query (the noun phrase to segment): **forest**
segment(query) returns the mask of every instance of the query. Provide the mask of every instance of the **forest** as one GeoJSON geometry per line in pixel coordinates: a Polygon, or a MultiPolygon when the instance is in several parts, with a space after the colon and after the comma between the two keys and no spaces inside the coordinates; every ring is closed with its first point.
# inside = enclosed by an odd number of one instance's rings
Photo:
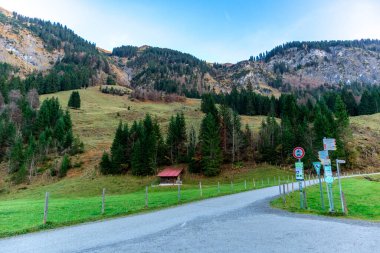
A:
{"type": "Polygon", "coordinates": [[[8,171],[13,182],[18,183],[29,181],[38,173],[38,167],[45,164],[45,162],[52,159],[56,161],[55,166],[51,166],[50,173],[53,176],[64,177],[69,167],[69,156],[83,151],[83,146],[78,137],[73,136],[71,116],[69,112],[62,109],[58,99],[53,98],[46,100],[40,105],[39,96],[37,89],[30,87],[26,90],[24,86],[15,86],[13,82],[7,83],[8,76],[13,69],[7,65],[3,64],[0,67],[2,71],[0,78],[0,160],[9,162],[8,171]]]}
{"type": "Polygon", "coordinates": [[[303,160],[308,167],[317,159],[316,155],[318,150],[322,148],[322,141],[324,137],[336,138],[338,149],[332,156],[346,159],[349,167],[355,165],[357,155],[355,149],[349,145],[352,137],[349,126],[349,117],[346,106],[341,97],[337,96],[335,100],[334,111],[329,108],[324,100],[318,101],[311,109],[297,104],[295,96],[291,95],[284,95],[278,100],[273,98],[266,100],[269,109],[268,116],[262,123],[259,133],[254,135],[249,125],[243,126],[238,111],[228,103],[227,96],[220,104],[216,103],[215,96],[211,94],[202,95],[201,109],[205,114],[199,132],[196,133],[190,122],[186,122],[183,114],[178,113],[171,118],[166,137],[163,135],[158,121],[148,114],[143,121],[134,121],[131,125],[120,123],[115,135],[110,152],[104,152],[100,165],[103,174],[120,174],[129,171],[136,175],[151,175],[157,172],[159,166],[186,163],[190,173],[201,173],[207,176],[214,176],[219,174],[223,164],[233,164],[238,165],[242,162],[265,163],[280,165],[289,165],[293,162],[292,151],[294,147],[301,146],[305,148],[307,156],[303,160]]]}

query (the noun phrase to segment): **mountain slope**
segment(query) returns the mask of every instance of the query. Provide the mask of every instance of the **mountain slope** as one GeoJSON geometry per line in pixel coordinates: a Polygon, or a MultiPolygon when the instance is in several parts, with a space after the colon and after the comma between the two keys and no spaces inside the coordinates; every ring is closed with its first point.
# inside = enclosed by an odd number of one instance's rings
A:
{"type": "Polygon", "coordinates": [[[115,47],[112,52],[97,48],[96,45],[75,34],[72,30],[61,24],[23,16],[0,9],[0,61],[15,66],[21,77],[26,77],[29,73],[42,72],[47,81],[41,81],[43,88],[38,90],[42,93],[47,93],[97,84],[118,84],[135,88],[154,89],[171,93],[177,93],[195,98],[205,92],[230,92],[234,86],[254,89],[258,93],[277,96],[282,92],[290,92],[314,89],[325,86],[336,88],[344,84],[374,85],[380,82],[380,41],[374,40],[301,42],[292,42],[281,45],[264,54],[233,64],[210,64],[191,55],[170,49],[147,46],[138,47],[132,46],[115,47]]]}
{"type": "Polygon", "coordinates": [[[12,18],[12,14],[3,9],[0,9],[0,62],[5,62],[19,68],[20,74],[24,76],[34,71],[43,71],[52,68],[55,62],[65,54],[60,50],[54,50],[48,51],[45,47],[44,41],[29,30],[21,25],[12,18]]]}

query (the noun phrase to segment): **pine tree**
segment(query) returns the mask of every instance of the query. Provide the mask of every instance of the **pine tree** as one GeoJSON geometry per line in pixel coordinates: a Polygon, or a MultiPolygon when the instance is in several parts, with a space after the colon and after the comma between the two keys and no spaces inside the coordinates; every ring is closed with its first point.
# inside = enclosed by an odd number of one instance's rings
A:
{"type": "Polygon", "coordinates": [[[79,109],[81,106],[81,102],[80,95],[78,91],[73,91],[70,96],[68,103],[68,107],[75,109],[79,109]]]}
{"type": "Polygon", "coordinates": [[[372,96],[371,96],[370,92],[366,90],[362,95],[359,106],[359,115],[368,115],[376,113],[376,101],[374,97],[372,96]]]}
{"type": "Polygon", "coordinates": [[[191,126],[189,133],[189,139],[187,156],[188,168],[189,172],[194,173],[199,173],[200,171],[198,166],[196,166],[196,151],[197,145],[196,134],[195,130],[193,126],[191,126]]]}
{"type": "Polygon", "coordinates": [[[281,148],[281,142],[280,127],[273,116],[267,116],[266,121],[263,121],[259,134],[259,151],[263,161],[271,163],[277,163],[278,161],[279,155],[281,151],[280,146],[281,148]]]}
{"type": "Polygon", "coordinates": [[[239,161],[240,159],[240,150],[242,143],[242,142],[241,121],[240,116],[234,111],[232,115],[233,116],[232,119],[232,162],[239,161]]]}
{"type": "Polygon", "coordinates": [[[201,128],[200,136],[201,150],[201,159],[202,167],[203,171],[206,176],[214,176],[220,174],[220,168],[222,161],[222,156],[220,146],[220,139],[219,130],[218,126],[214,117],[211,113],[208,113],[202,121],[201,128]]]}
{"type": "Polygon", "coordinates": [[[65,154],[62,159],[60,167],[58,173],[58,177],[60,177],[61,178],[66,176],[67,175],[67,171],[70,169],[71,165],[70,159],[68,155],[66,154],[65,154]]]}
{"type": "Polygon", "coordinates": [[[108,153],[104,151],[101,159],[100,166],[100,170],[103,175],[112,174],[113,172],[113,166],[108,153]]]}
{"type": "Polygon", "coordinates": [[[216,108],[214,99],[212,95],[213,94],[204,94],[203,96],[202,94],[201,109],[203,113],[207,114],[209,113],[213,115],[215,120],[219,119],[218,118],[218,113],[217,108],[216,108]]]}
{"type": "Polygon", "coordinates": [[[111,154],[113,166],[114,169],[115,167],[115,172],[120,171],[121,171],[121,165],[125,163],[126,163],[126,154],[123,152],[125,151],[123,146],[124,128],[122,122],[119,122],[118,128],[117,128],[113,142],[111,148],[111,154]]]}

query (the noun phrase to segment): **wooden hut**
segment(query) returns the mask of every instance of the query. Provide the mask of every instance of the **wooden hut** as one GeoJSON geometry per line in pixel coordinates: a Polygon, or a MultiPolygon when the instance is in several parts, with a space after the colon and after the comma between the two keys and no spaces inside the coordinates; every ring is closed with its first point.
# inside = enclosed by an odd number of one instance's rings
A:
{"type": "Polygon", "coordinates": [[[168,167],[163,170],[157,175],[160,179],[160,185],[177,184],[182,184],[181,177],[183,169],[179,168],[176,168],[168,167]]]}

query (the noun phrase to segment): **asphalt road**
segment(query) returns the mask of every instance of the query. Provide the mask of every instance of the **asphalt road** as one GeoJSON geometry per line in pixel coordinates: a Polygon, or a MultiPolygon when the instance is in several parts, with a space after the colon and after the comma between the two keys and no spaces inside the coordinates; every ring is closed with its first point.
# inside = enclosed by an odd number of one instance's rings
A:
{"type": "Polygon", "coordinates": [[[380,223],[338,219],[288,213],[283,211],[271,209],[268,204],[270,199],[278,195],[278,187],[271,187],[192,203],[159,211],[126,217],[79,225],[8,238],[0,240],[0,253],[25,252],[31,253],[38,252],[148,252],[258,252],[357,252],[363,253],[370,252],[380,252],[380,223]]]}

